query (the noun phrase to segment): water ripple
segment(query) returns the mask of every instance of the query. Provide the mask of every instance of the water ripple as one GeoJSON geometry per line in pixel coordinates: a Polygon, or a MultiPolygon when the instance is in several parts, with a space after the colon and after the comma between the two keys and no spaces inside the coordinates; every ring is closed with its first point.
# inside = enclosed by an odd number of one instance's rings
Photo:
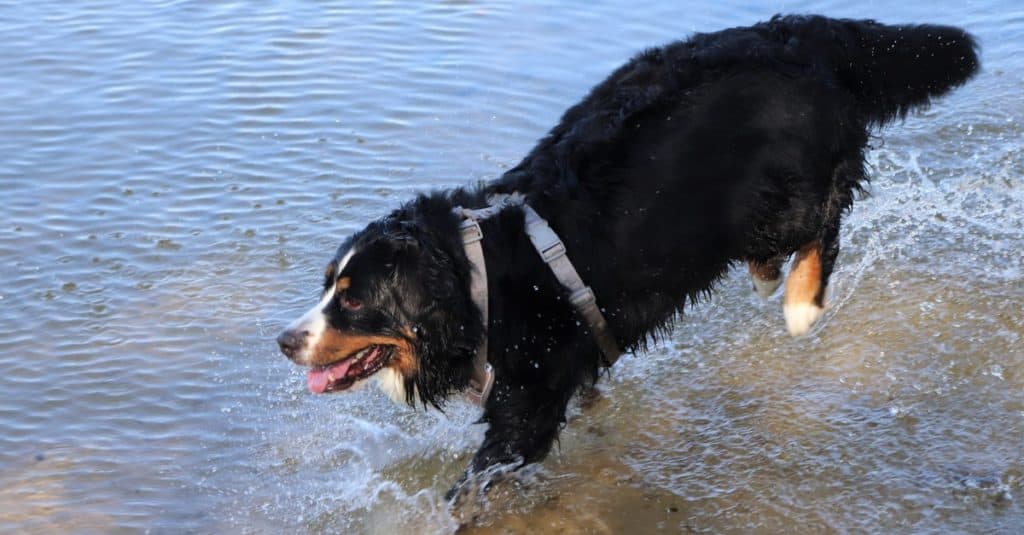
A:
{"type": "MultiPolygon", "coordinates": [[[[483,436],[473,408],[455,403],[444,416],[395,407],[373,390],[325,399],[306,395],[303,375],[275,353],[273,334],[315,298],[321,267],[344,237],[407,199],[412,192],[495,177],[518,160],[590,86],[640,48],[698,32],[762,20],[779,6],[722,3],[646,6],[547,2],[335,3],[293,2],[280,6],[183,0],[121,3],[99,0],[82,4],[1,2],[0,37],[11,49],[0,57],[5,118],[0,124],[1,178],[5,215],[0,234],[0,525],[17,532],[197,531],[202,532],[454,532],[461,518],[440,499],[483,436]]],[[[793,11],[967,24],[983,41],[987,71],[969,87],[895,129],[872,152],[873,194],[850,213],[825,324],[804,341],[785,338],[777,303],[757,304],[739,275],[687,316],[676,335],[648,356],[623,358],[595,409],[574,412],[560,447],[522,496],[495,494],[472,531],[789,530],[794,525],[837,531],[1011,531],[1022,523],[1020,437],[1024,435],[1024,356],[1021,351],[1024,204],[1020,41],[1024,40],[1024,15],[1004,0],[945,10],[913,3],[864,8],[828,0],[787,5],[793,11]]]]}

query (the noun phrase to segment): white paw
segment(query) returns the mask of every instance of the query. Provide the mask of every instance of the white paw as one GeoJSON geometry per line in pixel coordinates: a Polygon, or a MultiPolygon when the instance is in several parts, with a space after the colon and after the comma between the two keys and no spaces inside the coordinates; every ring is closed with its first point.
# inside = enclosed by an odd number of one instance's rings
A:
{"type": "Polygon", "coordinates": [[[776,279],[768,280],[763,280],[756,276],[752,276],[751,279],[753,286],[753,288],[756,293],[761,299],[766,300],[774,293],[781,284],[783,279],[780,277],[776,279]]]}
{"type": "Polygon", "coordinates": [[[784,304],[784,315],[789,333],[793,336],[799,336],[807,333],[813,324],[821,317],[824,309],[811,303],[784,304]]]}

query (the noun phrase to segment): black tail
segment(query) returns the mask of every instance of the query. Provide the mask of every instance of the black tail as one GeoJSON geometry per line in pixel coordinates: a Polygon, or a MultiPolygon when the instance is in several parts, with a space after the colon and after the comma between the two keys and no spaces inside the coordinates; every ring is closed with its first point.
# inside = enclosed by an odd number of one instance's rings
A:
{"type": "Polygon", "coordinates": [[[787,37],[788,46],[815,47],[817,54],[825,54],[829,66],[840,82],[862,104],[865,116],[870,123],[881,124],[906,115],[912,109],[927,106],[932,98],[942,95],[970,79],[979,69],[978,46],[973,37],[965,31],[956,27],[929,25],[885,25],[869,20],[830,19],[818,16],[777,16],[764,25],[774,33],[787,37]]]}

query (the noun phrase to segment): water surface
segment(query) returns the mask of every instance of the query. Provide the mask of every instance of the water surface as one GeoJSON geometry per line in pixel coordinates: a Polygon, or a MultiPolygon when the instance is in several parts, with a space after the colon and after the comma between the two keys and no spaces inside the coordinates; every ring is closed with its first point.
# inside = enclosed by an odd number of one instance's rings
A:
{"type": "Polygon", "coordinates": [[[690,312],[672,338],[647,354],[623,358],[602,385],[603,398],[584,412],[577,408],[558,449],[522,489],[504,489],[479,507],[478,532],[956,532],[1018,532],[1024,524],[1024,158],[1021,144],[1024,115],[1024,7],[1011,0],[983,2],[700,2],[645,5],[584,2],[401,2],[369,3],[97,2],[0,2],[0,73],[3,218],[0,231],[0,531],[17,532],[453,532],[462,518],[441,500],[483,435],[474,408],[459,402],[442,415],[395,406],[371,388],[348,396],[313,397],[301,376],[274,348],[275,332],[315,300],[322,265],[344,237],[418,191],[492,178],[516,163],[567,107],[638,49],[700,32],[753,23],[781,11],[960,24],[983,42],[984,72],[967,87],[878,137],[870,154],[874,186],[848,218],[826,319],[807,339],[786,336],[779,299],[761,304],[738,269],[711,299],[690,312]]]}

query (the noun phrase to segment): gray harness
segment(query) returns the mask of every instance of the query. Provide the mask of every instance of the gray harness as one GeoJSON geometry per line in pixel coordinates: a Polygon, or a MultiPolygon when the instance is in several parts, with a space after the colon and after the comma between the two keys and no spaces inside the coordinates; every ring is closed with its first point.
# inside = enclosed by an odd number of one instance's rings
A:
{"type": "MultiPolygon", "coordinates": [[[[525,202],[524,196],[518,193],[494,195],[488,198],[489,207],[473,210],[456,207],[454,212],[464,219],[460,227],[466,254],[473,268],[471,276],[471,292],[473,300],[480,311],[485,329],[488,325],[488,298],[486,266],[481,243],[483,235],[479,222],[495,215],[505,208],[517,206],[523,210],[525,218],[525,231],[539,254],[561,284],[569,293],[569,300],[576,310],[586,321],[597,344],[604,357],[604,364],[609,367],[617,360],[621,353],[596,302],[596,298],[590,287],[586,286],[566,254],[566,248],[558,236],[538,213],[525,202]]],[[[474,360],[474,370],[467,396],[478,405],[484,404],[494,383],[494,370],[488,362],[488,336],[485,332],[474,360]]]]}

